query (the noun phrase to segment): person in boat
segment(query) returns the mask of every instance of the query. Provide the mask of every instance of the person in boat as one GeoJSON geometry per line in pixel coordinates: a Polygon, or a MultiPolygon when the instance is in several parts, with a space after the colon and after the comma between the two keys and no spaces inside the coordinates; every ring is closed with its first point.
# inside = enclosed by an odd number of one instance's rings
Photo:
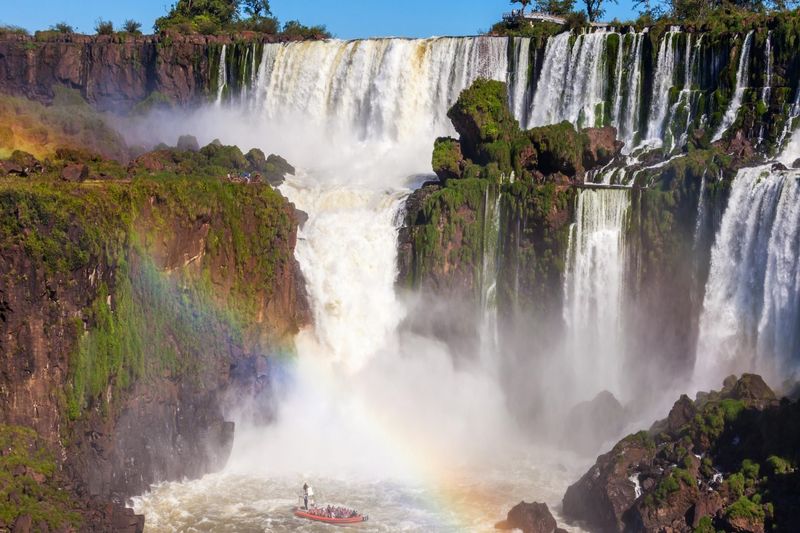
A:
{"type": "Polygon", "coordinates": [[[303,487],[304,507],[307,511],[310,498],[312,501],[313,506],[313,489],[308,483],[304,483],[303,487]]]}

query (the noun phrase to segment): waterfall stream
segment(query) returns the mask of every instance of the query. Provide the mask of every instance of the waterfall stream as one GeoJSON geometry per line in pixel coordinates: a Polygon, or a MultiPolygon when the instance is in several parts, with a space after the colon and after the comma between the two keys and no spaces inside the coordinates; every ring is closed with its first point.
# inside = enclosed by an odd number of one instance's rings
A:
{"type": "Polygon", "coordinates": [[[716,141],[721,139],[726,131],[735,121],[742,103],[743,96],[748,83],[751,45],[754,32],[751,30],[746,36],[741,50],[738,69],[737,70],[735,91],[733,97],[720,125],[712,140],[716,141]]]}

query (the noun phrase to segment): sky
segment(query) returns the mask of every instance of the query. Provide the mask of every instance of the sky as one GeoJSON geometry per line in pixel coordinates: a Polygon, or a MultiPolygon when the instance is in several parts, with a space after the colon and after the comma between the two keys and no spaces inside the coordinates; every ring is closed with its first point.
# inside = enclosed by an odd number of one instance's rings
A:
{"type": "MultiPolygon", "coordinates": [[[[422,37],[452,35],[472,35],[487,30],[511,7],[508,0],[271,0],[272,11],[282,21],[296,19],[308,25],[324,24],[336,37],[344,39],[387,36],[410,37],[422,37]]],[[[100,18],[113,21],[117,27],[128,18],[143,23],[143,29],[149,32],[155,19],[167,11],[173,0],[0,0],[0,23],[24,27],[31,31],[46,29],[62,20],[84,33],[92,33],[96,21],[100,18]]],[[[608,5],[606,19],[628,20],[636,16],[632,7],[632,0],[620,0],[618,5],[608,5]]]]}

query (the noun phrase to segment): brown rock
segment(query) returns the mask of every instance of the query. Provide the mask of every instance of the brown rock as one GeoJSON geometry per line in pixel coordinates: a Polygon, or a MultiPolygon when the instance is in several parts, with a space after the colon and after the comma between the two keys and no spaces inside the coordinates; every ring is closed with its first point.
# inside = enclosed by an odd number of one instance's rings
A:
{"type": "Polygon", "coordinates": [[[31,515],[20,515],[15,521],[11,529],[11,533],[29,533],[32,531],[33,523],[31,515]]]}
{"type": "Polygon", "coordinates": [[[729,517],[725,519],[726,527],[727,525],[726,531],[730,531],[738,533],[765,533],[765,525],[763,519],[759,519],[754,517],[742,517],[738,516],[736,517],[729,517]]]}
{"type": "Polygon", "coordinates": [[[770,387],[766,384],[761,376],[754,374],[744,374],[736,383],[731,392],[731,396],[736,399],[742,400],[750,404],[761,408],[777,401],[777,397],[770,387]]]}
{"type": "Polygon", "coordinates": [[[557,525],[556,521],[550,512],[547,505],[543,503],[527,503],[523,501],[512,508],[509,512],[506,520],[495,525],[496,529],[517,529],[523,531],[523,533],[553,533],[557,531],[557,525]]]}
{"type": "Polygon", "coordinates": [[[608,126],[601,128],[587,128],[583,130],[588,140],[588,144],[585,146],[583,156],[583,164],[585,169],[589,170],[596,167],[606,165],[615,157],[619,154],[625,144],[617,139],[617,130],[613,127],[608,126]]]}
{"type": "Polygon", "coordinates": [[[715,491],[702,493],[696,502],[692,512],[693,516],[691,526],[695,529],[699,524],[700,520],[704,517],[713,517],[721,510],[724,505],[723,499],[719,493],[715,491]]]}
{"type": "Polygon", "coordinates": [[[89,174],[89,169],[87,165],[81,164],[68,164],[62,169],[61,176],[62,180],[70,182],[80,182],[85,181],[89,174]]]}

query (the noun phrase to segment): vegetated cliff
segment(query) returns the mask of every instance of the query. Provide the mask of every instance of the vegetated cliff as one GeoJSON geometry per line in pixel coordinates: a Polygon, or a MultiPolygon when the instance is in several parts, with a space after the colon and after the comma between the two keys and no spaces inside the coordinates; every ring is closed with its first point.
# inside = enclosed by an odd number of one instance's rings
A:
{"type": "Polygon", "coordinates": [[[434,323],[435,332],[446,338],[472,339],[477,331],[475,315],[489,299],[495,300],[502,316],[543,324],[542,331],[546,331],[556,316],[560,317],[561,293],[553,289],[561,283],[576,185],[582,183],[586,171],[609,162],[619,151],[613,128],[576,130],[569,122],[522,131],[508,108],[505,83],[480,79],[463,93],[448,113],[461,139],[440,138],[436,142],[433,154],[433,167],[442,182],[427,184],[408,198],[405,223],[400,235],[400,284],[452,300],[463,301],[464,316],[447,315],[441,323],[434,323]]]}
{"type": "Polygon", "coordinates": [[[710,533],[718,530],[747,532],[792,531],[799,520],[800,501],[797,466],[800,447],[800,403],[786,399],[779,400],[759,376],[746,374],[739,379],[729,377],[720,392],[699,393],[694,401],[684,395],[677,401],[666,419],[657,423],[649,430],[626,437],[609,452],[599,457],[596,464],[575,484],[568,489],[563,503],[564,515],[589,525],[592,530],[645,532],[666,531],[710,533]]]}
{"type": "Polygon", "coordinates": [[[266,183],[234,183],[224,179],[227,173],[261,172],[267,160],[258,150],[244,155],[236,148],[213,144],[198,152],[165,150],[144,156],[127,167],[75,150],[62,150],[44,164],[19,152],[1,165],[0,190],[0,386],[0,434],[35,430],[36,447],[50,459],[28,471],[10,473],[20,478],[20,490],[0,490],[0,528],[18,519],[38,519],[42,507],[18,506],[17,499],[30,497],[52,485],[67,488],[62,514],[54,514],[49,527],[71,523],[85,530],[137,530],[138,522],[115,506],[107,507],[97,502],[121,500],[144,491],[153,482],[199,476],[224,466],[232,443],[233,427],[227,407],[269,393],[269,359],[280,356],[294,332],[309,319],[302,278],[293,254],[298,222],[294,207],[266,183]]]}
{"type": "Polygon", "coordinates": [[[183,35],[178,33],[166,33],[155,36],[142,36],[119,34],[111,36],[91,36],[40,31],[34,37],[7,35],[0,37],[0,93],[24,96],[45,103],[53,102],[58,87],[77,89],[88,102],[100,110],[128,111],[138,106],[142,109],[161,104],[185,105],[200,102],[217,92],[218,74],[223,44],[225,48],[230,84],[226,90],[235,91],[252,76],[256,57],[260,60],[264,43],[278,38],[274,36],[247,33],[230,36],[183,35]]]}

